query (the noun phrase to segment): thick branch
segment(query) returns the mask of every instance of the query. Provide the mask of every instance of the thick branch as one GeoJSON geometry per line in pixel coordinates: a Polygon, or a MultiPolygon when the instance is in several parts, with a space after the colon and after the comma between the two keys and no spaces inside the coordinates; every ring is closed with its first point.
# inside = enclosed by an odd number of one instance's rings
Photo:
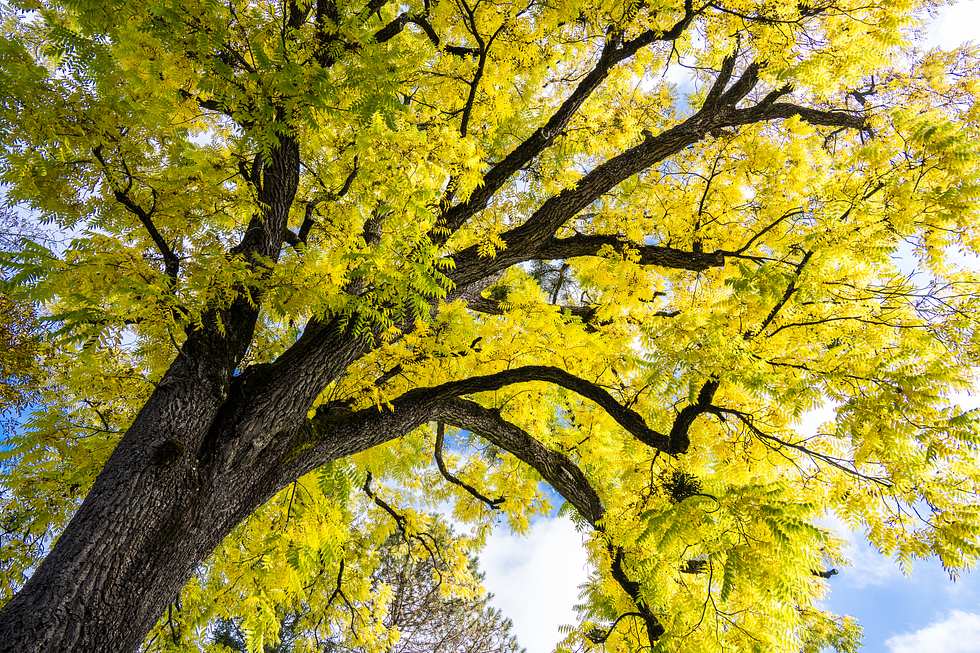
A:
{"type": "Polygon", "coordinates": [[[336,62],[331,50],[340,38],[339,30],[340,16],[339,10],[334,0],[315,0],[314,22],[316,43],[315,50],[315,58],[320,65],[326,68],[330,67],[336,62]]]}
{"type": "Polygon", "coordinates": [[[690,445],[689,431],[692,424],[701,414],[713,412],[712,400],[720,384],[719,379],[710,379],[702,385],[695,403],[689,405],[682,409],[676,417],[670,433],[671,447],[676,450],[686,451],[690,445]]]}
{"type": "Polygon", "coordinates": [[[147,231],[163,258],[165,271],[173,284],[177,282],[179,271],[179,258],[163,237],[152,220],[151,214],[140,206],[125,192],[115,189],[113,191],[114,197],[138,218],[147,231]]]}
{"type": "Polygon", "coordinates": [[[486,408],[474,402],[462,399],[454,399],[442,403],[437,411],[440,418],[451,424],[474,432],[532,467],[587,520],[594,526],[598,525],[604,514],[602,503],[583,473],[567,456],[547,448],[519,427],[501,417],[499,411],[486,408]]]}
{"type": "Polygon", "coordinates": [[[868,130],[867,118],[862,114],[849,111],[816,109],[784,102],[762,103],[755,106],[738,110],[725,126],[735,126],[794,117],[798,117],[805,122],[819,126],[827,126],[858,130],[868,130]]]}
{"type": "Polygon", "coordinates": [[[717,99],[683,122],[656,135],[648,133],[641,143],[599,165],[579,180],[577,184],[549,198],[522,224],[500,235],[506,246],[494,259],[482,258],[475,245],[455,255],[456,269],[452,277],[457,286],[464,286],[519,262],[540,257],[538,252],[553,240],[558,229],[585,208],[626,179],[645,170],[721,129],[797,116],[811,124],[860,129],[867,127],[864,115],[841,111],[831,111],[802,107],[787,103],[776,102],[772,99],[785,93],[784,88],[755,105],[740,109],[735,106],[754,88],[758,80],[758,66],[752,63],[729,89],[716,92],[717,99]]]}
{"type": "Polygon", "coordinates": [[[466,201],[449,208],[443,215],[441,225],[447,230],[445,235],[440,237],[434,236],[440,242],[462,226],[467,220],[485,207],[489,201],[508,179],[547,148],[562,131],[584,102],[600,85],[616,65],[632,57],[642,48],[655,42],[673,41],[679,37],[697,14],[691,1],[686,1],[684,16],[671,28],[663,32],[648,31],[625,43],[615,34],[610,35],[595,66],[580,82],[572,93],[551,116],[548,121],[485,173],[482,182],[466,201]]]}
{"type": "Polygon", "coordinates": [[[639,414],[621,404],[607,392],[597,385],[567,372],[559,368],[550,366],[526,366],[483,376],[478,376],[458,381],[452,381],[436,387],[410,391],[402,397],[407,397],[414,394],[421,398],[426,397],[431,400],[445,400],[467,394],[497,390],[506,386],[518,383],[538,381],[553,383],[591,400],[603,408],[616,422],[640,441],[656,449],[672,454],[684,452],[671,450],[669,437],[650,429],[639,414]]]}
{"type": "Polygon", "coordinates": [[[288,217],[298,186],[300,162],[299,145],[294,137],[284,134],[279,137],[277,145],[270,150],[267,156],[255,159],[260,165],[253,165],[254,171],[249,178],[256,189],[259,208],[250,220],[241,241],[232,249],[232,253],[248,256],[257,255],[274,261],[278,259],[286,236],[288,217]]]}
{"type": "MultiPolygon", "coordinates": [[[[580,468],[566,456],[548,449],[522,429],[501,417],[499,411],[486,408],[474,402],[460,399],[445,402],[439,412],[440,416],[448,422],[460,427],[473,431],[532,467],[597,530],[602,531],[601,521],[605,513],[600,499],[580,468]]],[[[630,579],[623,568],[623,550],[610,547],[613,577],[638,608],[636,615],[643,619],[651,642],[656,641],[666,631],[648,608],[640,595],[640,584],[630,579]]]]}
{"type": "MultiPolygon", "coordinates": [[[[672,451],[670,437],[650,429],[639,414],[619,403],[602,388],[556,367],[542,366],[527,366],[482,376],[477,376],[432,387],[416,388],[389,402],[390,410],[382,411],[373,407],[352,412],[340,406],[326,404],[318,408],[313,418],[305,423],[298,433],[298,438],[290,439],[290,447],[299,447],[305,454],[297,457],[295,450],[286,456],[290,468],[301,474],[336,458],[353,454],[396,438],[428,421],[436,419],[447,404],[466,394],[492,391],[517,383],[537,381],[554,383],[599,404],[625,429],[642,442],[660,451],[675,455],[684,451],[672,451]]],[[[264,438],[274,445],[287,437],[264,438]]]]}
{"type": "MultiPolygon", "coordinates": [[[[567,456],[547,448],[521,428],[502,418],[498,410],[486,408],[475,402],[452,396],[475,384],[485,390],[502,385],[507,373],[410,391],[391,402],[392,410],[383,412],[372,408],[351,413],[328,405],[320,408],[307,430],[318,435],[317,455],[307,458],[295,471],[306,471],[323,462],[367,448],[400,436],[428,419],[438,419],[478,434],[533,468],[595,528],[601,531],[604,508],[598,495],[580,468],[567,456]]],[[[665,631],[641,597],[639,584],[628,576],[623,566],[623,550],[610,547],[613,577],[637,606],[637,615],[643,619],[651,642],[659,638],[665,631]]],[[[371,498],[395,519],[400,529],[404,529],[403,517],[388,506],[378,502],[375,495],[371,498]]],[[[547,376],[555,372],[543,367],[545,371],[531,376],[547,376]]],[[[286,457],[294,465],[297,456],[291,453],[286,457]]],[[[370,477],[364,488],[370,493],[370,477]]],[[[578,379],[572,383],[586,383],[578,379]]]]}
{"type": "Polygon", "coordinates": [[[563,259],[580,256],[592,256],[597,254],[605,247],[609,247],[616,251],[621,251],[627,248],[637,251],[640,264],[676,269],[702,271],[712,267],[722,267],[725,262],[725,252],[694,252],[664,246],[650,245],[637,245],[615,235],[593,235],[578,234],[565,238],[550,238],[535,250],[536,258],[547,259],[563,259]]]}
{"type": "Polygon", "coordinates": [[[489,44],[485,44],[482,38],[479,37],[478,33],[474,32],[480,45],[476,71],[472,80],[468,82],[469,88],[466,100],[462,109],[462,115],[460,123],[460,135],[465,138],[467,135],[469,124],[476,99],[480,83],[485,71],[487,60],[489,44]]]}

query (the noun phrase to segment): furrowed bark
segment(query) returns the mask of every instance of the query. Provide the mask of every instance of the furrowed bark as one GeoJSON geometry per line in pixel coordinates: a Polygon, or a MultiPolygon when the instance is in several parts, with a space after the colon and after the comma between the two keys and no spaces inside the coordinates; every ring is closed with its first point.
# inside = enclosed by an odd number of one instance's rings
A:
{"type": "MultiPolygon", "coordinates": [[[[232,476],[218,476],[197,457],[235,393],[232,375],[251,343],[259,309],[240,295],[228,307],[216,308],[204,316],[202,325],[191,330],[172,364],[111,455],[82,504],[50,551],[24,586],[0,612],[0,651],[133,651],[197,566],[237,522],[259,505],[232,476]]],[[[298,181],[298,148],[293,140],[284,136],[262,166],[262,177],[255,180],[264,209],[250,222],[242,241],[230,254],[276,260],[282,245],[282,234],[298,181]]]]}
{"type": "Polygon", "coordinates": [[[425,405],[411,399],[399,402],[394,412],[371,408],[353,413],[323,409],[314,424],[299,423],[277,434],[258,456],[249,456],[251,441],[230,435],[221,439],[222,452],[207,464],[178,442],[185,437],[204,437],[220,410],[220,399],[199,382],[167,379],[135,420],[53,550],[22,589],[0,613],[0,652],[21,653],[68,651],[116,652],[134,651],[201,562],[235,526],[295,478],[331,460],[348,456],[401,436],[432,418],[435,404],[425,405]],[[160,443],[161,425],[180,424],[182,429],[160,443]]]}
{"type": "Polygon", "coordinates": [[[117,446],[85,500],[41,565],[0,614],[0,651],[133,651],[190,574],[191,567],[217,543],[195,518],[195,496],[207,499],[193,470],[192,457],[185,444],[201,438],[219,408],[224,390],[213,379],[203,378],[179,358],[117,446]]]}

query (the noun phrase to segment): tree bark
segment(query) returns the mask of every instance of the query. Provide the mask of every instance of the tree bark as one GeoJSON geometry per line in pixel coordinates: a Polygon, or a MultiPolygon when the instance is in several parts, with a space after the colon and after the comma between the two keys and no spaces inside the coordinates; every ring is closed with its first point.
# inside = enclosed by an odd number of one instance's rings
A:
{"type": "Polygon", "coordinates": [[[20,652],[63,651],[134,651],[197,564],[220,541],[219,525],[206,511],[224,507],[225,488],[220,488],[221,496],[209,495],[208,480],[200,476],[185,444],[204,435],[218,411],[223,389],[200,379],[179,379],[186,366],[177,363],[161,383],[109,459],[77,513],[28,582],[0,612],[0,651],[20,652]]]}
{"type": "MultiPolygon", "coordinates": [[[[269,392],[264,374],[233,376],[252,340],[258,311],[243,295],[206,315],[202,326],[190,331],[179,353],[111,455],[75,515],[25,585],[0,612],[0,652],[135,651],[168,604],[173,601],[194,570],[233,528],[286,483],[262,469],[278,462],[274,454],[262,461],[236,453],[254,444],[255,433],[299,424],[310,400],[288,402],[279,397],[262,405],[276,404],[277,411],[245,413],[244,408],[255,404],[248,391],[252,385],[269,392]],[[248,459],[248,468],[235,462],[248,459]]],[[[255,254],[276,260],[298,183],[299,151],[295,141],[286,135],[261,163],[261,174],[254,179],[264,209],[253,217],[239,246],[231,253],[251,260],[255,254]]],[[[349,354],[332,367],[319,370],[328,380],[352,360],[349,354]]]]}
{"type": "MultiPolygon", "coordinates": [[[[201,375],[188,375],[189,367],[182,353],[147,402],[97,478],[88,495],[53,548],[29,580],[0,613],[0,653],[33,653],[71,651],[113,652],[134,651],[198,566],[233,528],[294,479],[330,461],[353,454],[401,436],[431,419],[439,404],[427,396],[410,396],[389,412],[370,408],[354,412],[326,407],[319,409],[318,431],[310,433],[304,409],[287,420],[287,427],[274,430],[284,419],[280,410],[263,414],[256,406],[294,404],[304,393],[301,385],[289,396],[271,377],[252,385],[254,393],[240,390],[251,385],[238,379],[227,387],[207,372],[214,367],[200,365],[201,375]],[[272,433],[257,444],[255,433],[272,433]]],[[[336,376],[349,361],[338,355],[332,368],[320,372],[336,376]]]]}

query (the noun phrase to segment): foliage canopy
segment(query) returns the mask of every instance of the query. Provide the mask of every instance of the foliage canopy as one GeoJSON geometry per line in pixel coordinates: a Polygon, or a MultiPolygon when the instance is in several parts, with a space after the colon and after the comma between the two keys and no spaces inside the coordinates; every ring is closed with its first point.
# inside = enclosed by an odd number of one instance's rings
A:
{"type": "Polygon", "coordinates": [[[167,651],[209,647],[209,624],[235,619],[255,652],[279,637],[283,613],[298,615],[296,652],[344,632],[344,645],[374,652],[391,646],[392,586],[377,580],[378,546],[393,537],[440,576],[440,592],[466,597],[479,590],[468,561],[499,515],[518,531],[551,508],[542,479],[569,502],[595,564],[580,623],[560,646],[562,650],[855,650],[860,629],[819,607],[829,569],[843,564],[840,541],[821,524],[836,514],[901,562],[935,554],[951,572],[971,566],[980,552],[978,417],[954,401],[977,381],[980,280],[966,263],[978,253],[978,50],[917,51],[917,30],[933,3],[910,0],[406,0],[180,0],[19,0],[4,4],[0,42],[0,155],[6,207],[44,227],[5,255],[4,298],[38,305],[45,318],[42,397],[27,423],[4,442],[0,625],[31,650],[100,641],[167,651]],[[800,421],[822,406],[834,415],[812,432],[801,432],[800,421]],[[29,607],[59,617],[37,632],[29,607]],[[71,601],[87,606],[85,623],[72,625],[71,601]],[[67,568],[90,580],[69,592],[67,568]],[[120,618],[138,632],[106,634],[120,618]],[[104,569],[85,556],[98,549],[104,569]]]}

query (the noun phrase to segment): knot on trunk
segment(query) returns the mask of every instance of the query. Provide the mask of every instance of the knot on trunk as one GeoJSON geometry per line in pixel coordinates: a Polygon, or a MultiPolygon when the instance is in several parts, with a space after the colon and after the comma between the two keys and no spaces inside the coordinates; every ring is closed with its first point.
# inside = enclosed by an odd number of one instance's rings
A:
{"type": "Polygon", "coordinates": [[[168,466],[180,457],[184,451],[183,445],[174,439],[167,439],[153,449],[151,456],[152,464],[158,467],[168,466]]]}

